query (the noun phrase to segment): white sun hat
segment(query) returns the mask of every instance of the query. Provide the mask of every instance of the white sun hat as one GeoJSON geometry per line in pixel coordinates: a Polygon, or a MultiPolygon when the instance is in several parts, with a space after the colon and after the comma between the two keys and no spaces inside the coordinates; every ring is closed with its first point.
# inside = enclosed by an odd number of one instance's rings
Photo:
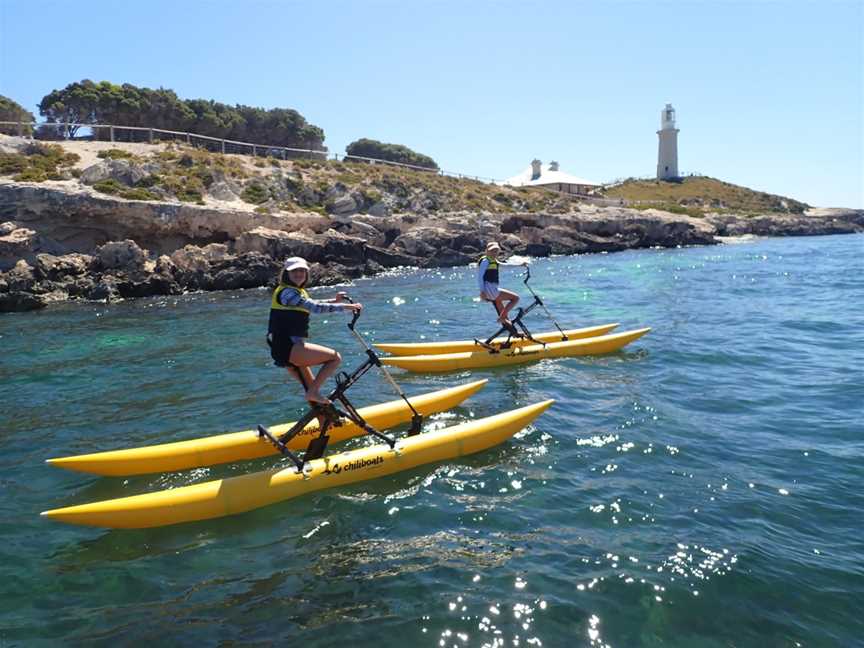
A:
{"type": "Polygon", "coordinates": [[[287,271],[298,269],[304,269],[308,272],[310,269],[308,264],[306,260],[301,257],[290,257],[285,260],[284,265],[284,269],[287,271]]]}

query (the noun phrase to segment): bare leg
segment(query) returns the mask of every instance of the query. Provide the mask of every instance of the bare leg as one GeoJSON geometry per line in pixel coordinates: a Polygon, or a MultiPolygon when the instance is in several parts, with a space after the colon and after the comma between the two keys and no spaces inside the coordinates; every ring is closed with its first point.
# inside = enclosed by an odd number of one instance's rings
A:
{"type": "Polygon", "coordinates": [[[330,403],[328,399],[321,395],[320,390],[326,380],[335,373],[341,362],[341,356],[335,350],[319,345],[304,343],[294,343],[288,362],[298,367],[304,372],[304,378],[309,379],[312,375],[310,367],[318,365],[323,365],[316,376],[308,384],[306,390],[306,400],[318,403],[330,403]]]}
{"type": "MultiPolygon", "coordinates": [[[[303,386],[304,392],[307,391],[308,386],[314,382],[314,377],[309,367],[303,367],[299,368],[287,367],[287,370],[290,376],[298,381],[303,386]]],[[[319,414],[317,418],[319,426],[319,430],[324,426],[325,417],[323,414],[319,414]]]]}
{"type": "Polygon", "coordinates": [[[519,301],[519,296],[510,291],[501,289],[495,301],[496,308],[499,312],[499,321],[506,324],[510,323],[508,316],[511,310],[519,301]]]}

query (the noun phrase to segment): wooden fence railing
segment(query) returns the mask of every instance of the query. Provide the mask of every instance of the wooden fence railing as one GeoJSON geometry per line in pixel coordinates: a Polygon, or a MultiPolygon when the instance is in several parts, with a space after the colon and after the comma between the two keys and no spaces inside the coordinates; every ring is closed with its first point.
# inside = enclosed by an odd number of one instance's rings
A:
{"type": "MultiPolygon", "coordinates": [[[[146,142],[154,143],[158,136],[168,135],[173,141],[178,139],[192,145],[204,142],[223,153],[237,153],[239,149],[244,149],[254,156],[261,155],[284,158],[303,156],[321,156],[326,159],[328,153],[327,149],[283,147],[238,141],[186,132],[182,132],[157,128],[129,126],[119,126],[107,124],[59,123],[46,123],[42,124],[22,122],[0,121],[0,125],[17,126],[18,135],[24,136],[26,128],[32,128],[34,132],[40,127],[54,127],[67,139],[71,129],[85,128],[102,131],[107,130],[108,139],[103,141],[115,142],[117,134],[126,131],[146,134],[146,142]]],[[[161,141],[162,137],[157,138],[161,141]]]]}
{"type": "MultiPolygon", "coordinates": [[[[0,126],[14,126],[19,136],[26,135],[26,128],[35,131],[38,127],[56,127],[65,139],[75,139],[69,136],[73,129],[84,128],[98,130],[107,129],[108,133],[107,140],[99,138],[97,141],[116,141],[115,135],[123,131],[146,132],[146,142],[163,141],[156,135],[168,135],[175,141],[179,139],[192,146],[201,141],[213,144],[221,153],[234,153],[280,157],[284,159],[300,157],[320,157],[326,160],[329,152],[325,149],[284,147],[238,141],[191,133],[156,128],[63,122],[51,123],[0,121],[0,126]]],[[[341,160],[355,160],[373,164],[382,164],[443,175],[460,179],[465,179],[492,184],[498,182],[493,178],[443,170],[370,157],[351,155],[342,155],[341,160]]],[[[339,160],[339,154],[333,154],[332,159],[339,160]]]]}

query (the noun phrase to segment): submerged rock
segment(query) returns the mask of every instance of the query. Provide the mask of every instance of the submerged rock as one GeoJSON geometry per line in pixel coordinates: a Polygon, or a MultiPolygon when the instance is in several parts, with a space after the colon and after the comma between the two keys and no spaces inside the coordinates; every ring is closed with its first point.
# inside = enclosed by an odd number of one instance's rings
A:
{"type": "Polygon", "coordinates": [[[0,312],[21,312],[41,309],[48,305],[48,301],[41,296],[25,291],[19,291],[15,290],[10,292],[0,292],[0,312]]]}

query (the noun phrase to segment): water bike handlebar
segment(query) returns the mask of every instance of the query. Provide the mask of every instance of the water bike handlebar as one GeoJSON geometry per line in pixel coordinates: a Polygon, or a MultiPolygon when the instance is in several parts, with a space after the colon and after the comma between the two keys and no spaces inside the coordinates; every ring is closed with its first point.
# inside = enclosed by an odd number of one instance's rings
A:
{"type": "MultiPolygon", "coordinates": [[[[353,332],[355,332],[355,325],[359,318],[362,312],[362,308],[354,311],[353,316],[351,320],[348,324],[348,328],[353,332]]],[[[344,298],[350,303],[352,304],[356,303],[346,294],[344,298]]]]}

